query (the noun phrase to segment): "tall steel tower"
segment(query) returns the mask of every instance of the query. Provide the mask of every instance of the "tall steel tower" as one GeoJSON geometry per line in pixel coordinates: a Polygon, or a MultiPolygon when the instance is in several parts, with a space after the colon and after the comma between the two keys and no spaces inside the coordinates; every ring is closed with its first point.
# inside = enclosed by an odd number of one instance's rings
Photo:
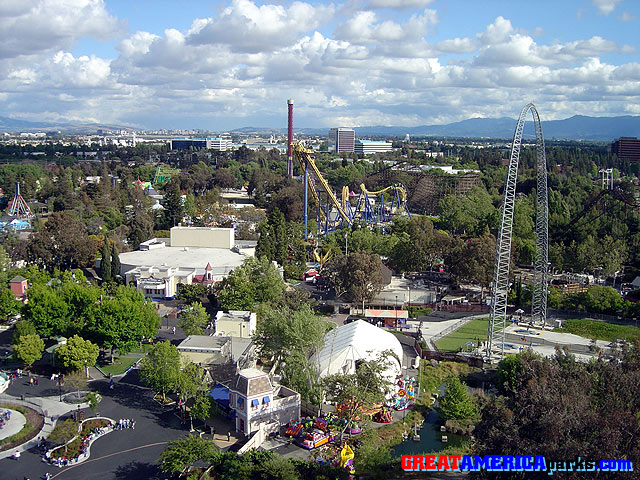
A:
{"type": "Polygon", "coordinates": [[[292,153],[293,131],[293,106],[294,100],[289,98],[287,102],[288,106],[288,145],[287,156],[288,154],[287,172],[288,178],[293,178],[293,157],[292,153]]]}
{"type": "Polygon", "coordinates": [[[522,137],[527,113],[531,111],[535,128],[537,157],[536,167],[537,179],[536,228],[536,242],[532,307],[532,316],[534,321],[546,324],[548,283],[548,196],[546,160],[543,133],[538,111],[533,103],[528,103],[521,111],[514,134],[502,207],[500,230],[497,244],[494,280],[492,285],[490,319],[486,355],[490,359],[503,358],[506,321],[507,298],[509,286],[509,273],[511,257],[511,244],[517,175],[522,137]]]}

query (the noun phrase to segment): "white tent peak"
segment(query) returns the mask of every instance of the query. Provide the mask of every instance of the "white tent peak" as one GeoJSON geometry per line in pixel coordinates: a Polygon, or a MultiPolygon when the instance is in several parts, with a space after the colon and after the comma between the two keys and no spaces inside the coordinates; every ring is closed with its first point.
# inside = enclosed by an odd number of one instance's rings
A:
{"type": "Polygon", "coordinates": [[[391,358],[391,367],[385,372],[387,376],[395,378],[401,371],[401,363],[403,356],[403,349],[396,336],[363,320],[356,321],[339,327],[327,333],[324,338],[324,345],[317,355],[312,356],[311,361],[316,368],[320,377],[326,376],[338,373],[351,374],[355,372],[356,362],[360,360],[368,361],[376,359],[380,353],[386,350],[391,350],[398,358],[391,358]]]}

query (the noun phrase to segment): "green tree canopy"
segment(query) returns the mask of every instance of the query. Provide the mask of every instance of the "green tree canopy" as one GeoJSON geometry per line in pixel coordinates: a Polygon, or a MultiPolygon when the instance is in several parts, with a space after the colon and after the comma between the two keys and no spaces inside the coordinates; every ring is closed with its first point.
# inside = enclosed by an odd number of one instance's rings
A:
{"type": "Polygon", "coordinates": [[[88,366],[92,366],[96,363],[99,353],[99,347],[88,340],[85,340],[77,335],[68,338],[65,344],[56,349],[55,353],[56,359],[60,364],[69,370],[74,371],[80,370],[88,366]]]}
{"type": "Polygon", "coordinates": [[[459,377],[455,375],[448,378],[446,382],[446,389],[444,397],[440,399],[439,406],[440,413],[447,419],[465,419],[477,414],[477,409],[470,396],[465,385],[460,381],[459,377]]]}
{"type": "Polygon", "coordinates": [[[382,273],[383,265],[378,254],[369,254],[361,252],[357,252],[352,254],[335,257],[329,262],[328,268],[330,280],[335,289],[338,296],[344,295],[349,300],[359,302],[364,302],[372,299],[381,291],[384,286],[384,279],[382,273]]]}
{"type": "Polygon", "coordinates": [[[210,317],[206,310],[200,302],[195,302],[187,309],[182,311],[178,325],[179,327],[183,329],[186,335],[203,335],[203,328],[209,323],[210,317]]]}
{"type": "Polygon", "coordinates": [[[225,310],[251,310],[256,303],[268,303],[278,298],[285,290],[285,284],[277,268],[273,266],[266,257],[259,258],[251,257],[241,266],[232,271],[225,279],[216,286],[216,295],[221,308],[225,310]]]}
{"type": "Polygon", "coordinates": [[[112,270],[111,251],[108,239],[105,237],[103,237],[103,241],[102,256],[100,266],[100,275],[103,281],[110,281],[112,278],[112,270]]]}
{"type": "Polygon", "coordinates": [[[40,359],[44,350],[44,341],[36,334],[21,335],[14,347],[14,352],[16,357],[21,360],[27,365],[31,365],[36,361],[40,359]]]}
{"type": "Polygon", "coordinates": [[[176,346],[171,344],[168,340],[160,343],[156,343],[146,357],[144,357],[140,363],[140,376],[147,384],[158,391],[161,391],[164,399],[167,391],[175,388],[180,375],[181,358],[176,346]]]}
{"type": "Polygon", "coordinates": [[[9,289],[3,288],[0,292],[0,320],[7,321],[20,312],[22,306],[21,302],[16,300],[15,294],[9,289]]]}
{"type": "Polygon", "coordinates": [[[160,470],[166,473],[181,473],[188,467],[192,466],[195,462],[199,460],[211,463],[217,459],[219,452],[214,443],[194,435],[190,435],[170,442],[161,454],[158,462],[160,470]]]}

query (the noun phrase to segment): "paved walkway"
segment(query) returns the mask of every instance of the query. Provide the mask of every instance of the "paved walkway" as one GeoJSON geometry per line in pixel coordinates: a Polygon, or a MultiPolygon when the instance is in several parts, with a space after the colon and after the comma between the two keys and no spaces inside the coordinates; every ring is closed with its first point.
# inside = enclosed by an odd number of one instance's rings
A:
{"type": "Polygon", "coordinates": [[[5,420],[4,426],[0,430],[0,439],[7,438],[21,431],[26,423],[26,419],[24,415],[16,410],[10,409],[0,408],[0,411],[3,413],[7,411],[11,411],[9,420],[5,420]]]}

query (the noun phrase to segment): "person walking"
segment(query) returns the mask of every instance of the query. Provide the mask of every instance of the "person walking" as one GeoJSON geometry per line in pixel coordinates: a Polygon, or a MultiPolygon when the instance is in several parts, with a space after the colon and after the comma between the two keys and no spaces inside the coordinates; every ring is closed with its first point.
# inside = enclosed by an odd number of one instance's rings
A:
{"type": "Polygon", "coordinates": [[[175,335],[176,329],[175,325],[173,328],[172,326],[172,334],[175,335]]]}
{"type": "Polygon", "coordinates": [[[109,387],[112,391],[114,388],[114,381],[112,378],[109,383],[109,387]]]}
{"type": "Polygon", "coordinates": [[[227,434],[227,441],[230,442],[231,433],[229,431],[227,434]]]}

